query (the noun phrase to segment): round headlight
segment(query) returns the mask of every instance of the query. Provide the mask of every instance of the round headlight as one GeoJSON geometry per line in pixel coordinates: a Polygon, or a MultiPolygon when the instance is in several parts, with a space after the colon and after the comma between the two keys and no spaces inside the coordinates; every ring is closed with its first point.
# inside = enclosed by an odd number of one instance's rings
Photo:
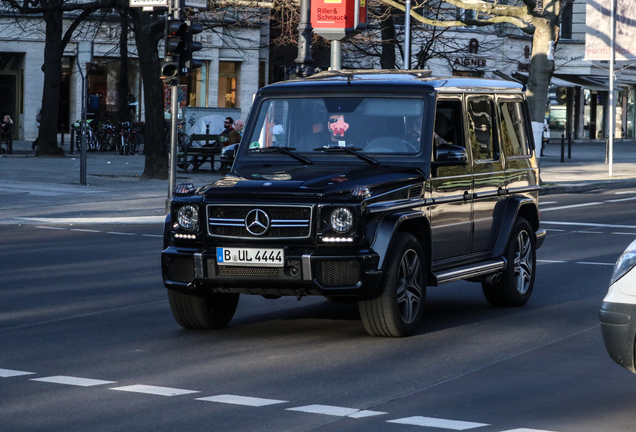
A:
{"type": "Polygon", "coordinates": [[[189,205],[185,205],[179,209],[177,217],[178,221],[180,227],[186,230],[192,230],[196,228],[198,223],[199,219],[198,211],[196,207],[189,205]]]}
{"type": "Polygon", "coordinates": [[[337,208],[332,212],[330,220],[332,229],[337,232],[342,233],[346,232],[350,230],[353,224],[353,214],[349,209],[345,208],[337,208]]]}

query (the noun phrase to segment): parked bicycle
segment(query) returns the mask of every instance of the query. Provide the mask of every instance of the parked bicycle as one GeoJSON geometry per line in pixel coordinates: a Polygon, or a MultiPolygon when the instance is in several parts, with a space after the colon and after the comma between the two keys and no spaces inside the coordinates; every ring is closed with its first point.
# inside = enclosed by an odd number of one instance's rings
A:
{"type": "Polygon", "coordinates": [[[139,148],[139,138],[137,135],[137,130],[133,128],[131,122],[121,122],[120,125],[120,135],[119,139],[117,143],[117,150],[118,154],[123,155],[131,155],[136,154],[139,148]]]}
{"type": "Polygon", "coordinates": [[[116,150],[116,138],[115,125],[104,123],[101,130],[97,134],[97,138],[99,145],[101,151],[116,150]]]}
{"type": "MultiPolygon", "coordinates": [[[[100,146],[98,142],[97,138],[93,132],[91,123],[94,119],[86,120],[85,132],[86,146],[87,151],[97,151],[100,146]]],[[[77,133],[76,146],[77,151],[81,151],[81,126],[82,120],[78,120],[73,126],[77,133]]]]}

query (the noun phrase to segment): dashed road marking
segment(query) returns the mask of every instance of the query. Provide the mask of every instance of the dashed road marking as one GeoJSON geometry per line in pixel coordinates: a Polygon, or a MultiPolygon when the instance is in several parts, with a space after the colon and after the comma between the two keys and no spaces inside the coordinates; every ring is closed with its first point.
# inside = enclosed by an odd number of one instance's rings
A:
{"type": "Polygon", "coordinates": [[[195,393],[200,393],[199,391],[180,389],[165,387],[145,385],[132,385],[123,387],[109,388],[112,390],[139,393],[156,395],[165,396],[176,396],[195,393]]]}
{"type": "Polygon", "coordinates": [[[286,409],[290,411],[295,411],[308,413],[321,414],[344,417],[360,418],[388,414],[385,412],[371,411],[352,408],[315,404],[311,405],[289,408],[286,409]]]}
{"type": "Polygon", "coordinates": [[[570,205],[555,207],[544,209],[542,207],[541,212],[545,212],[559,210],[563,210],[575,208],[592,206],[604,204],[601,202],[589,202],[591,203],[586,203],[580,204],[570,205]]]}
{"type": "Polygon", "coordinates": [[[49,376],[51,377],[35,378],[30,380],[36,381],[52,383],[85,387],[95,386],[100,385],[113,384],[117,381],[109,381],[93,379],[75,377],[67,376],[49,376]]]}
{"type": "Polygon", "coordinates": [[[568,222],[544,221],[542,219],[541,224],[553,225],[570,226],[588,227],[607,228],[630,229],[636,229],[636,226],[632,225],[620,225],[608,224],[590,223],[568,222]]]}
{"type": "Polygon", "coordinates": [[[196,398],[196,400],[223,403],[257,407],[267,406],[276,404],[287,403],[288,401],[269,399],[251,397],[223,394],[225,395],[220,395],[200,398],[196,398]]]}
{"type": "Polygon", "coordinates": [[[555,431],[541,430],[525,428],[517,428],[517,429],[502,431],[503,432],[553,432],[555,431]]]}
{"type": "Polygon", "coordinates": [[[576,264],[588,265],[607,266],[613,266],[616,264],[612,263],[607,263],[589,262],[576,262],[576,264]]]}
{"type": "Polygon", "coordinates": [[[459,430],[466,430],[480,427],[489,426],[489,424],[470,422],[443,419],[418,416],[404,418],[386,421],[390,423],[404,424],[427,427],[432,427],[444,429],[459,430]]]}
{"type": "Polygon", "coordinates": [[[0,369],[0,377],[6,378],[27,375],[31,375],[36,374],[33,372],[20,371],[14,370],[4,369],[0,369]]]}
{"type": "Polygon", "coordinates": [[[561,263],[567,263],[567,261],[559,260],[541,260],[537,259],[536,262],[539,263],[561,263]]]}

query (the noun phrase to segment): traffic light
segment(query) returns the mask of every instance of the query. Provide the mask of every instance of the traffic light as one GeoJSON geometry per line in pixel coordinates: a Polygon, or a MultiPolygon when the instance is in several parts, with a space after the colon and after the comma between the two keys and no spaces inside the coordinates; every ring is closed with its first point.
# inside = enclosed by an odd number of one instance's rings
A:
{"type": "Polygon", "coordinates": [[[173,57],[181,54],[186,48],[186,39],[189,27],[186,23],[179,20],[170,19],[166,21],[166,27],[165,34],[166,38],[165,43],[165,57],[173,57]]]}
{"type": "Polygon", "coordinates": [[[185,21],[187,28],[183,39],[185,43],[185,46],[183,50],[179,55],[179,70],[181,74],[187,74],[193,69],[201,67],[202,63],[200,59],[194,59],[192,56],[193,52],[201,50],[202,46],[201,42],[195,41],[193,39],[193,35],[200,33],[204,30],[201,25],[190,21],[185,21]]]}

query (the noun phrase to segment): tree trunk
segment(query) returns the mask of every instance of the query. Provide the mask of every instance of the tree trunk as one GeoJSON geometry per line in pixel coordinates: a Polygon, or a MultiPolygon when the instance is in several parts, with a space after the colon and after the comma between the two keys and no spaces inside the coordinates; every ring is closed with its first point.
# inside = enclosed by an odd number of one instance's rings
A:
{"type": "Polygon", "coordinates": [[[391,8],[383,4],[382,7],[382,14],[383,18],[381,22],[381,35],[382,41],[380,61],[381,67],[383,69],[395,69],[395,60],[396,62],[395,51],[396,42],[395,35],[395,29],[393,17],[391,13],[391,8]]]}
{"type": "Polygon", "coordinates": [[[63,32],[62,19],[62,12],[58,10],[51,10],[43,13],[46,26],[45,31],[45,47],[43,71],[44,75],[44,83],[42,101],[42,112],[46,113],[41,116],[40,127],[37,140],[37,156],[63,155],[63,150],[58,147],[57,138],[61,84],[62,78],[62,58],[63,54],[62,39],[63,32]]]}
{"type": "Polygon", "coordinates": [[[546,22],[542,25],[536,23],[533,39],[531,63],[528,84],[527,97],[532,121],[543,123],[547,106],[550,81],[554,71],[555,65],[555,61],[548,58],[550,42],[555,40],[556,27],[550,24],[547,20],[542,20],[546,22]]]}
{"type": "Polygon", "coordinates": [[[118,120],[122,122],[132,121],[128,104],[129,83],[128,78],[128,11],[125,9],[119,11],[121,19],[120,50],[120,74],[118,86],[118,120]]]}
{"type": "Polygon", "coordinates": [[[140,8],[131,8],[131,14],[133,18],[135,34],[144,94],[145,118],[145,133],[144,137],[145,161],[145,167],[141,178],[148,179],[157,179],[164,180],[168,179],[168,155],[165,143],[165,130],[163,90],[163,82],[159,79],[160,63],[158,52],[158,43],[163,34],[163,27],[155,25],[154,18],[146,12],[142,12],[140,8]]]}

